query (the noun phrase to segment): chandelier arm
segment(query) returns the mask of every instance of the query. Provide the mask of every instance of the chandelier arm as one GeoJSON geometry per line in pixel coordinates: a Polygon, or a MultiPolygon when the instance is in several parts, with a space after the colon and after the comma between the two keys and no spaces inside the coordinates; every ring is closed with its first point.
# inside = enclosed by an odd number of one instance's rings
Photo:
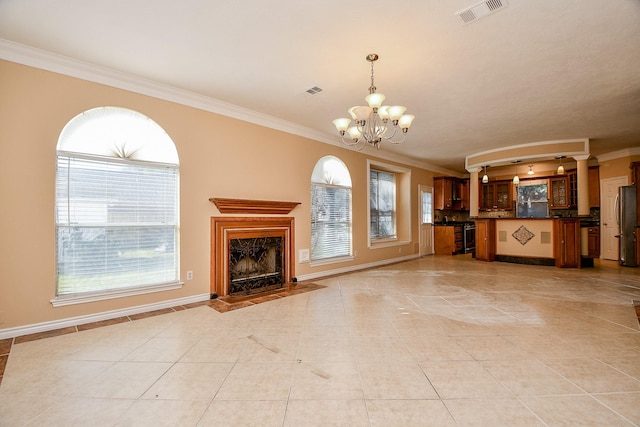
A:
{"type": "Polygon", "coordinates": [[[353,139],[346,139],[343,137],[341,137],[343,143],[348,146],[352,147],[359,151],[360,151],[365,147],[366,143],[366,141],[361,137],[354,141],[353,139]]]}
{"type": "MultiPolygon", "coordinates": [[[[406,137],[406,133],[402,133],[402,138],[398,140],[393,140],[385,138],[385,142],[386,141],[392,144],[399,144],[405,141],[406,137]]],[[[394,135],[391,136],[390,138],[391,138],[395,135],[395,131],[394,130],[394,135]]]]}

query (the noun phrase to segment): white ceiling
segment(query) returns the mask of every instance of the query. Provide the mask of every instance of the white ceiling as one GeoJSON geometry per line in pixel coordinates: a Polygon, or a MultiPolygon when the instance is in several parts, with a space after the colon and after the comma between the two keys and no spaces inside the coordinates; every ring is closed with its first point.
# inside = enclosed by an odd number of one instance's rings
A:
{"type": "Polygon", "coordinates": [[[380,54],[375,67],[376,86],[390,104],[405,104],[416,117],[407,142],[398,146],[383,145],[378,155],[400,155],[463,174],[465,156],[502,147],[551,140],[589,138],[593,156],[640,146],[640,0],[506,0],[507,7],[466,25],[455,13],[475,4],[478,0],[349,0],[327,0],[312,2],[297,0],[115,0],[105,1],[69,0],[0,0],[0,38],[155,81],[304,126],[324,140],[340,141],[331,120],[345,116],[348,107],[363,103],[370,83],[370,65],[364,58],[370,53],[380,54]],[[305,91],[316,85],[324,91],[312,96],[305,91]]]}

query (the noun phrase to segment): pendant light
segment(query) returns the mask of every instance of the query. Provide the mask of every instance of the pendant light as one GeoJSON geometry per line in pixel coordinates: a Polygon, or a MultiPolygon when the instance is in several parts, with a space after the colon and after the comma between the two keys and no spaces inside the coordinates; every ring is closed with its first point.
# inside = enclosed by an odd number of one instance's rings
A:
{"type": "Polygon", "coordinates": [[[533,169],[532,171],[533,165],[529,165],[529,172],[528,170],[527,175],[533,175],[534,173],[533,169]]]}
{"type": "Polygon", "coordinates": [[[489,180],[486,170],[487,166],[485,164],[484,169],[484,174],[482,178],[482,183],[487,184],[489,180]]]}
{"type": "Polygon", "coordinates": [[[520,160],[515,160],[511,162],[514,163],[516,168],[516,173],[513,178],[513,184],[515,185],[519,185],[519,177],[517,173],[517,164],[521,162],[520,160]]]}
{"type": "Polygon", "coordinates": [[[556,174],[559,175],[564,175],[565,171],[564,168],[562,164],[562,159],[566,157],[567,156],[557,156],[556,158],[560,160],[560,163],[557,169],[556,174]]]}

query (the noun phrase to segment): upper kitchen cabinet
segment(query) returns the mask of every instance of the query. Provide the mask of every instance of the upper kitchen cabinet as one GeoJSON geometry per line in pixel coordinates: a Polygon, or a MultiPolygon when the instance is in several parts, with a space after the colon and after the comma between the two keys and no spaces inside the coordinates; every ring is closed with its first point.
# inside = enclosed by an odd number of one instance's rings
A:
{"type": "Polygon", "coordinates": [[[593,208],[600,207],[600,189],[599,170],[598,166],[588,167],[588,174],[589,196],[589,206],[593,208]]]}
{"type": "Polygon", "coordinates": [[[565,209],[569,208],[570,204],[570,184],[568,176],[557,176],[549,179],[550,195],[550,209],[565,209]]]}
{"type": "Polygon", "coordinates": [[[439,210],[443,210],[447,209],[454,210],[469,210],[469,187],[468,180],[465,180],[453,177],[434,177],[434,209],[439,210]]]}
{"type": "Polygon", "coordinates": [[[484,184],[481,184],[479,198],[479,208],[482,210],[513,210],[512,196],[513,192],[513,183],[510,181],[497,181],[484,184]]]}

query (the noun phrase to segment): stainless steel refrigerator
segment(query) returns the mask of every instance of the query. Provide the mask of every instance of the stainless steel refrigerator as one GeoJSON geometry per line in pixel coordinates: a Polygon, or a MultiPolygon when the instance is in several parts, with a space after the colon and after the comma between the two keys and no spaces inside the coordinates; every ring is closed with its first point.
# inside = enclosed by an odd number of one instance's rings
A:
{"type": "Polygon", "coordinates": [[[637,196],[636,185],[624,186],[619,187],[618,202],[618,208],[616,214],[619,227],[619,264],[625,266],[636,267],[637,265],[635,254],[635,231],[637,219],[637,209],[636,198],[637,196]]]}

